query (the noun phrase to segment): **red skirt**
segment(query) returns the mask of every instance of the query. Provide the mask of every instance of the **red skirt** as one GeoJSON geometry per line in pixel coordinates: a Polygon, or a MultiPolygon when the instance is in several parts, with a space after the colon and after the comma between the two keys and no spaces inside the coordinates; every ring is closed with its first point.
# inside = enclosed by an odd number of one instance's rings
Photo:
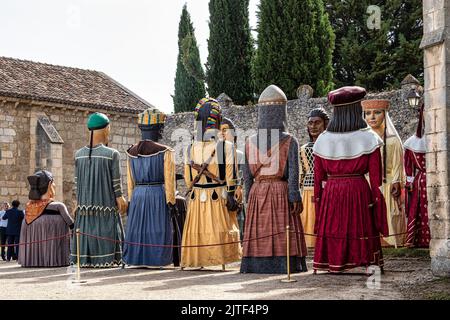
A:
{"type": "Polygon", "coordinates": [[[313,267],[316,270],[327,270],[331,272],[339,272],[360,266],[377,265],[382,267],[383,263],[380,238],[375,225],[375,221],[372,210],[369,206],[372,202],[372,194],[368,183],[364,176],[357,177],[346,177],[328,180],[323,191],[319,212],[316,216],[316,230],[318,236],[316,242],[313,267]]]}
{"type": "Polygon", "coordinates": [[[243,257],[286,257],[287,252],[286,245],[286,226],[289,225],[291,230],[290,241],[290,256],[304,257],[307,253],[301,220],[299,215],[294,216],[289,212],[288,191],[288,185],[286,181],[265,181],[261,182],[255,182],[252,187],[249,195],[244,237],[243,252],[243,257]],[[264,238],[256,240],[251,240],[253,239],[264,237],[264,238]]]}

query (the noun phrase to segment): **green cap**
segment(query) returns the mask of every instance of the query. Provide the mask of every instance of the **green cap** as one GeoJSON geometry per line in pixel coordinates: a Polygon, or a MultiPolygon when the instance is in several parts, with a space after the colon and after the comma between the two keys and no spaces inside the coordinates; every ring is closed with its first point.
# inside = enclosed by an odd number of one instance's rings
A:
{"type": "Polygon", "coordinates": [[[96,112],[96,113],[91,114],[88,119],[87,125],[89,130],[98,130],[107,127],[110,122],[109,118],[105,115],[106,114],[96,112]]]}

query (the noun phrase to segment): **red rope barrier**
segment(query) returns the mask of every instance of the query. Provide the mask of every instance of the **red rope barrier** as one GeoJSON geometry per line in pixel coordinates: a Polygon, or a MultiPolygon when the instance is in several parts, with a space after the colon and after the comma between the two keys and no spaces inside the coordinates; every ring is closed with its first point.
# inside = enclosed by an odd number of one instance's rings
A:
{"type": "MultiPolygon", "coordinates": [[[[302,234],[319,238],[327,238],[338,239],[343,240],[341,239],[352,240],[366,240],[380,238],[388,238],[393,236],[404,235],[409,233],[410,232],[405,232],[393,234],[389,234],[388,236],[378,235],[379,236],[361,237],[356,238],[348,237],[329,236],[331,235],[323,236],[325,235],[308,234],[310,233],[292,231],[292,233],[302,234]]],[[[414,231],[417,231],[428,228],[428,226],[423,226],[425,227],[415,228],[414,231]]]]}
{"type": "MultiPolygon", "coordinates": [[[[184,246],[180,245],[168,245],[146,244],[125,241],[112,239],[110,238],[97,236],[81,232],[80,234],[88,237],[106,241],[125,244],[137,246],[150,247],[175,248],[193,248],[206,247],[221,246],[240,243],[254,241],[277,236],[286,233],[285,229],[284,231],[269,235],[265,236],[238,241],[217,244],[197,245],[184,246]]],[[[319,235],[307,233],[303,232],[291,231],[291,233],[302,234],[306,236],[311,236],[319,238],[324,238],[337,239],[344,240],[342,239],[351,240],[366,240],[378,238],[386,238],[394,236],[407,234],[410,232],[405,232],[393,234],[387,236],[377,235],[379,236],[361,237],[356,238],[348,237],[343,237],[328,235],[319,235]]],[[[70,236],[72,234],[67,234],[62,236],[51,238],[43,240],[35,241],[24,243],[12,244],[0,245],[0,247],[9,247],[29,245],[42,243],[55,240],[59,240],[70,236]]],[[[428,228],[428,226],[423,227],[417,228],[414,230],[416,231],[428,228]]]]}
{"type": "Polygon", "coordinates": [[[28,242],[23,243],[13,244],[0,245],[0,249],[2,247],[11,247],[28,245],[42,243],[55,240],[59,240],[70,236],[70,234],[67,234],[62,236],[50,238],[43,240],[28,242]]]}
{"type": "Polygon", "coordinates": [[[148,244],[144,244],[113,239],[104,237],[96,236],[80,232],[80,235],[84,235],[88,237],[111,242],[120,243],[139,246],[150,247],[176,248],[184,248],[203,247],[220,246],[232,244],[237,244],[237,243],[253,241],[276,236],[283,234],[287,231],[283,231],[281,232],[261,237],[249,239],[247,240],[230,242],[218,244],[196,245],[185,246],[179,245],[162,245],[148,244]]]}

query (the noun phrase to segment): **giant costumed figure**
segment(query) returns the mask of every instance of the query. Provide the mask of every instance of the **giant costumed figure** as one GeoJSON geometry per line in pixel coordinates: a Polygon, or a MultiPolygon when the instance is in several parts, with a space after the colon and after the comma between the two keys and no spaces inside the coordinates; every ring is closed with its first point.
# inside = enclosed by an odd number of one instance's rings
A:
{"type": "Polygon", "coordinates": [[[383,139],[384,144],[381,150],[382,161],[383,167],[382,171],[383,177],[382,191],[386,202],[387,214],[387,219],[390,237],[382,239],[382,245],[399,247],[404,245],[406,229],[406,218],[401,201],[401,190],[404,185],[405,177],[403,163],[403,149],[402,142],[390,118],[389,114],[390,100],[365,100],[361,102],[365,116],[365,120],[374,131],[383,139]]]}
{"type": "Polygon", "coordinates": [[[307,128],[310,141],[302,146],[300,149],[300,161],[301,165],[300,180],[300,186],[302,193],[302,197],[304,210],[301,215],[302,224],[306,234],[305,237],[307,247],[314,247],[316,239],[312,234],[314,233],[315,216],[314,195],[314,163],[313,146],[319,136],[326,128],[329,121],[329,117],[326,111],[322,108],[315,108],[309,113],[308,117],[307,128]]]}
{"type": "Polygon", "coordinates": [[[325,270],[331,272],[340,272],[353,268],[361,266],[377,265],[383,268],[383,260],[379,235],[388,235],[388,230],[385,200],[380,189],[382,182],[382,164],[380,148],[383,144],[382,139],[365,123],[362,113],[361,100],[366,96],[366,89],[359,87],[344,87],[328,93],[328,101],[333,107],[333,115],[326,131],[319,136],[313,148],[315,158],[314,175],[314,189],[316,212],[315,232],[317,236],[313,265],[314,273],[318,270],[325,270]],[[370,185],[365,176],[368,172],[370,185]]]}
{"type": "Polygon", "coordinates": [[[169,247],[173,242],[173,232],[177,231],[171,217],[175,215],[175,190],[176,192],[174,150],[168,146],[158,143],[162,133],[166,116],[156,109],[148,109],[138,115],[138,124],[142,134],[142,140],[129,148],[127,152],[128,158],[127,164],[128,172],[128,195],[130,199],[126,232],[126,241],[124,248],[124,262],[130,265],[145,266],[163,266],[172,264],[173,258],[173,250],[169,247]],[[156,246],[143,246],[131,245],[126,242],[155,245],[156,246]]]}
{"type": "MultiPolygon", "coordinates": [[[[117,150],[107,147],[110,130],[110,122],[107,116],[101,113],[94,113],[89,116],[87,124],[90,134],[90,144],[78,150],[75,155],[75,176],[77,203],[76,209],[75,230],[79,228],[81,232],[80,241],[80,267],[110,267],[115,265],[122,264],[122,248],[119,241],[123,241],[123,229],[120,214],[125,214],[127,210],[127,204],[122,194],[122,190],[120,166],[120,155],[117,150]],[[93,237],[100,237],[116,240],[113,242],[93,237]]],[[[75,234],[71,245],[71,262],[77,264],[77,251],[75,234]]]]}
{"type": "Polygon", "coordinates": [[[227,141],[219,141],[218,136],[221,120],[221,107],[215,99],[205,98],[200,100],[195,109],[195,133],[194,140],[185,152],[185,168],[184,175],[186,184],[189,190],[188,210],[183,232],[181,260],[181,267],[202,267],[220,265],[224,268],[226,264],[239,261],[240,257],[239,230],[236,214],[237,204],[235,197],[236,167],[236,158],[233,144],[227,141]]]}
{"type": "Polygon", "coordinates": [[[247,207],[245,226],[243,259],[241,265],[241,273],[283,274],[287,272],[287,259],[290,259],[290,272],[306,272],[307,268],[305,259],[307,252],[300,215],[303,209],[301,194],[299,188],[299,149],[297,139],[287,132],[287,98],[283,91],[275,85],[271,85],[262,92],[258,102],[258,134],[249,137],[245,145],[244,179],[247,207]],[[290,226],[290,251],[288,257],[286,246],[286,226],[290,226]]]}
{"type": "Polygon", "coordinates": [[[237,213],[238,220],[240,232],[240,239],[243,240],[245,217],[245,210],[242,202],[243,193],[242,188],[241,181],[244,159],[244,153],[237,149],[237,137],[236,128],[233,122],[229,119],[224,117],[222,120],[220,130],[220,139],[231,142],[234,145],[236,152],[237,167],[236,170],[237,184],[235,193],[237,202],[238,202],[239,206],[237,213]]]}
{"type": "Polygon", "coordinates": [[[428,248],[430,240],[430,233],[428,217],[427,189],[426,174],[426,154],[427,150],[424,132],[425,123],[423,114],[424,110],[424,104],[422,103],[419,110],[419,121],[416,134],[407,139],[404,144],[405,151],[404,158],[405,169],[407,178],[406,188],[407,190],[407,212],[408,220],[406,246],[411,247],[428,248]]]}

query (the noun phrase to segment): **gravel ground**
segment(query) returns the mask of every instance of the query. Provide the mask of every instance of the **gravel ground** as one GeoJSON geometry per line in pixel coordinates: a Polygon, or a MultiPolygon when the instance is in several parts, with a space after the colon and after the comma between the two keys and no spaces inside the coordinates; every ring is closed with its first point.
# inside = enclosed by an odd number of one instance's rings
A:
{"type": "Polygon", "coordinates": [[[429,258],[392,258],[386,257],[385,275],[368,277],[363,274],[364,269],[358,268],[344,274],[336,275],[324,273],[312,274],[311,258],[308,263],[311,272],[291,275],[298,282],[286,283],[281,282],[286,276],[278,275],[239,274],[239,264],[228,265],[226,271],[222,273],[221,268],[207,268],[203,270],[186,270],[182,271],[177,268],[143,268],[81,269],[81,280],[87,280],[86,284],[78,285],[71,282],[76,277],[71,268],[49,268],[45,269],[29,268],[22,268],[14,262],[0,262],[0,284],[3,299],[85,299],[89,300],[102,299],[176,299],[196,300],[211,299],[240,300],[266,299],[279,300],[334,299],[367,300],[392,299],[396,300],[411,299],[436,299],[435,293],[450,292],[450,281],[443,281],[431,275],[429,258]]]}

